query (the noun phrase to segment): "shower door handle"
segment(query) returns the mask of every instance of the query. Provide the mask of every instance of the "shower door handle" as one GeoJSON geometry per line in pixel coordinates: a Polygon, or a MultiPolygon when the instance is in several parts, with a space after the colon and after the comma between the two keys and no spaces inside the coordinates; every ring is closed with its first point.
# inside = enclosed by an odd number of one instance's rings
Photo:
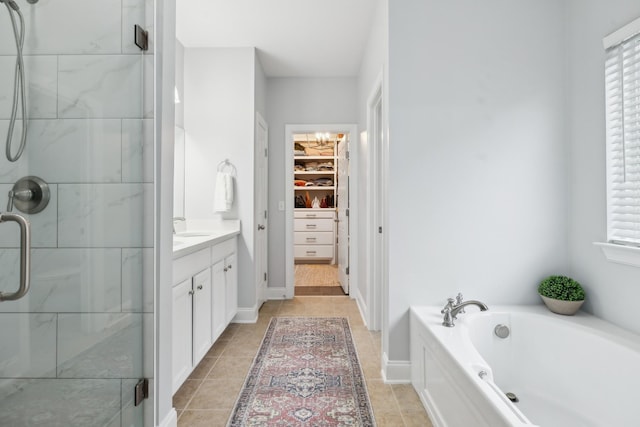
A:
{"type": "Polygon", "coordinates": [[[0,223],[12,221],[18,223],[20,227],[20,284],[18,290],[12,293],[8,293],[0,292],[0,301],[6,301],[17,300],[23,297],[28,292],[30,284],[30,224],[22,215],[13,213],[0,213],[0,223]]]}

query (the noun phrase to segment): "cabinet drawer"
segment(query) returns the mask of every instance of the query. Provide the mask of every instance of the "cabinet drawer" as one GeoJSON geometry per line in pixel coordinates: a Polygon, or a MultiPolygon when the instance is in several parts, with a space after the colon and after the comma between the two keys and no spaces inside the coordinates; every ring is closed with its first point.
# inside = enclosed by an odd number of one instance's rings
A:
{"type": "Polygon", "coordinates": [[[333,258],[333,253],[334,245],[294,245],[294,257],[297,259],[329,259],[333,258]]]}
{"type": "Polygon", "coordinates": [[[306,210],[298,210],[294,211],[294,218],[306,218],[310,219],[321,218],[328,218],[333,219],[334,217],[335,211],[330,209],[312,210],[306,210]]]}
{"type": "Polygon", "coordinates": [[[173,261],[173,285],[177,284],[186,279],[191,277],[196,272],[202,271],[210,266],[210,255],[211,251],[209,247],[207,247],[194,253],[178,258],[173,261]]]}
{"type": "Polygon", "coordinates": [[[308,219],[304,218],[296,218],[294,221],[294,231],[333,231],[334,225],[334,220],[330,218],[308,219]]]}
{"type": "Polygon", "coordinates": [[[334,234],[331,232],[294,232],[294,245],[330,245],[334,244],[334,234]]]}
{"type": "Polygon", "coordinates": [[[217,262],[232,253],[237,252],[237,239],[234,235],[234,237],[219,243],[211,247],[211,266],[217,262]]]}

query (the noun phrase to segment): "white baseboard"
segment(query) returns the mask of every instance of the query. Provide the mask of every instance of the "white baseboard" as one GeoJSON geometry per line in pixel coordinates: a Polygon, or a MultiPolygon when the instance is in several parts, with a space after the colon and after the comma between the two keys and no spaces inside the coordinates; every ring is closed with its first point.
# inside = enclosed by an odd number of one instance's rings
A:
{"type": "Polygon", "coordinates": [[[236,314],[233,319],[231,323],[256,323],[258,319],[258,314],[259,308],[256,306],[249,308],[243,308],[239,307],[236,314]]]}
{"type": "Polygon", "coordinates": [[[293,298],[293,295],[289,296],[289,294],[288,289],[284,286],[280,286],[282,287],[271,287],[267,288],[267,298],[270,300],[280,300],[289,299],[293,298]]]}
{"type": "Polygon", "coordinates": [[[383,354],[382,375],[384,383],[389,384],[411,384],[411,361],[405,361],[389,360],[386,352],[383,354]]]}
{"type": "Polygon", "coordinates": [[[366,326],[369,327],[369,319],[367,307],[365,302],[362,297],[362,295],[358,292],[357,292],[355,300],[361,316],[366,326]]]}
{"type": "Polygon", "coordinates": [[[169,412],[165,417],[158,425],[158,427],[177,427],[177,413],[175,409],[176,408],[171,408],[169,412]]]}

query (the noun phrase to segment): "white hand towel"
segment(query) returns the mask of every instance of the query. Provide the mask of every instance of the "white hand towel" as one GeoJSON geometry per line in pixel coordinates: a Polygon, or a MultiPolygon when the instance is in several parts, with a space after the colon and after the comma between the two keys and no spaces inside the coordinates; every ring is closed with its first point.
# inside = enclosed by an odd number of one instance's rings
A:
{"type": "Polygon", "coordinates": [[[233,183],[233,177],[231,174],[223,172],[217,172],[216,181],[214,192],[214,211],[219,212],[226,212],[230,210],[232,206],[234,198],[233,183]]]}

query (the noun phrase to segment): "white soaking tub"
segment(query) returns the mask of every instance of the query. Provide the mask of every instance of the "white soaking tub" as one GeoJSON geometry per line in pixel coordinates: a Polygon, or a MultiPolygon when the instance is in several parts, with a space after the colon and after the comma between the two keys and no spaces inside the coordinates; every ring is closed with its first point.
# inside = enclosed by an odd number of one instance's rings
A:
{"type": "Polygon", "coordinates": [[[454,327],[442,327],[441,307],[411,307],[411,353],[412,381],[435,426],[461,427],[536,426],[545,427],[640,427],[640,337],[590,315],[579,313],[574,316],[563,316],[551,313],[543,306],[490,306],[488,311],[480,312],[476,306],[467,307],[465,314],[459,314],[454,327]],[[507,338],[499,338],[494,331],[497,325],[506,325],[511,333],[507,338]],[[507,392],[516,394],[519,402],[513,403],[506,397],[507,392]]]}

